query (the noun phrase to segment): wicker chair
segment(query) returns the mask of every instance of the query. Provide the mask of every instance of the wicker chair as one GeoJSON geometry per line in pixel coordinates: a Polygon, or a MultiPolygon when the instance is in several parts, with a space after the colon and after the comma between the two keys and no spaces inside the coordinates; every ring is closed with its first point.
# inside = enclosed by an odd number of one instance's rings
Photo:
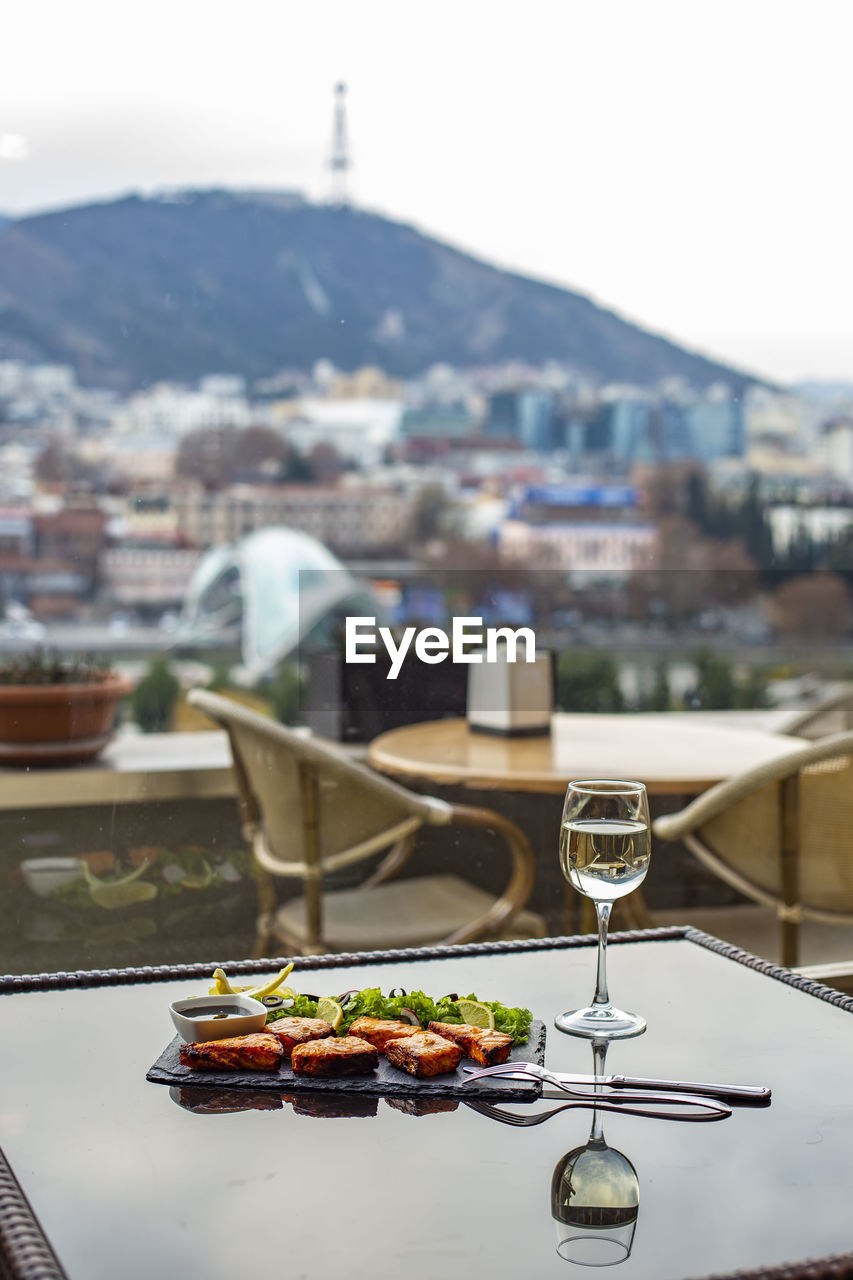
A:
{"type": "Polygon", "coordinates": [[[853,729],[853,685],[849,685],[818,701],[808,708],[791,713],[790,717],[776,726],[776,731],[787,735],[804,737],[810,740],[817,740],[830,734],[843,732],[853,729]]]}
{"type": "Polygon", "coordinates": [[[268,955],[275,939],[289,951],[306,954],[453,943],[500,936],[545,936],[544,919],[523,910],[534,884],[534,859],[528,840],[515,824],[491,810],[452,804],[437,798],[415,794],[352,760],[339,746],[281,725],[214,694],[196,690],[189,695],[189,702],[227,730],[230,740],[244,832],[254,858],[260,902],[256,955],[268,955]],[[510,874],[504,891],[497,898],[453,873],[391,881],[409,859],[420,827],[452,825],[489,829],[504,839],[510,855],[510,874]],[[382,852],[386,854],[372,874],[355,888],[326,889],[323,878],[382,852]],[[302,881],[302,894],[279,905],[273,881],[276,876],[302,881]]]}
{"type": "Polygon", "coordinates": [[[786,757],[716,785],[679,812],[655,819],[653,834],[667,840],[680,841],[719,878],[755,902],[775,910],[780,923],[783,964],[791,966],[798,964],[800,922],[806,920],[839,925],[853,925],[853,732],[824,738],[786,757]]]}

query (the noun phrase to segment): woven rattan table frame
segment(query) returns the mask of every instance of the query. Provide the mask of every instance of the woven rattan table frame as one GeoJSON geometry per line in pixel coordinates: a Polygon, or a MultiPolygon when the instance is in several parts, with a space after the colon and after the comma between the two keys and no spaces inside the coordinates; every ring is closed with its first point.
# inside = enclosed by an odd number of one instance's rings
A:
{"type": "MultiPolygon", "coordinates": [[[[0,1150],[0,1279],[5,1280],[69,1280],[5,1156],[0,1150]]],[[[0,994],[46,991],[168,981],[208,976],[216,961],[191,964],[1,976],[0,994]]],[[[853,1014],[853,998],[697,930],[684,926],[614,933],[609,941],[614,944],[684,939],[853,1014]]],[[[506,954],[590,946],[594,940],[586,935],[380,952],[348,953],[310,957],[311,968],[331,969],[360,964],[393,964],[401,960],[432,960],[468,955],[506,954]]],[[[797,1261],[771,1267],[684,1278],[688,1280],[853,1280],[853,1252],[797,1261]]],[[[286,960],[283,956],[227,963],[228,971],[237,974],[268,973],[286,960]]]]}

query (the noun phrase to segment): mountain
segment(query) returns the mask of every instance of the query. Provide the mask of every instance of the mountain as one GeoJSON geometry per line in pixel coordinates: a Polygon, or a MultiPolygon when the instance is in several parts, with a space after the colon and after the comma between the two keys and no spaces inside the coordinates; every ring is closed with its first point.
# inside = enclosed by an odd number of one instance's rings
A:
{"type": "Polygon", "coordinates": [[[680,376],[698,388],[722,379],[738,391],[754,379],[631,324],[579,294],[497,268],[428,237],[416,229],[362,210],[314,205],[293,194],[207,190],[157,198],[129,197],[10,220],[0,226],[0,355],[72,363],[82,381],[127,388],[163,379],[188,380],[217,370],[257,377],[286,368],[309,368],[319,356],[346,370],[377,363],[393,375],[413,375],[438,361],[469,367],[518,359],[538,364],[552,357],[597,380],[650,384],[665,376],[680,376]]]}

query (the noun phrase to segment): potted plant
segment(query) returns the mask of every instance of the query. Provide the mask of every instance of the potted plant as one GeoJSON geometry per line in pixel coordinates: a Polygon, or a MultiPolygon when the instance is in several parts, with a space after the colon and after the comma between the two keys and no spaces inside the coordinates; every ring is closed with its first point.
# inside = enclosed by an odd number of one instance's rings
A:
{"type": "Polygon", "coordinates": [[[110,668],[82,659],[61,659],[38,652],[10,660],[0,666],[0,764],[36,765],[69,763],[94,758],[112,737],[118,702],[132,690],[131,682],[110,668]]]}

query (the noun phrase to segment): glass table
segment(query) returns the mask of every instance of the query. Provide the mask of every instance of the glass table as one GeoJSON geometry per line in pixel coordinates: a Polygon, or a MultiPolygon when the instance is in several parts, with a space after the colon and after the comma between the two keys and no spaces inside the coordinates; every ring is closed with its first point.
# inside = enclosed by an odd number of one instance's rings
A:
{"type": "MultiPolygon", "coordinates": [[[[18,1280],[107,1280],[176,1275],[217,1280],[263,1271],[311,1280],[491,1276],[565,1277],[582,1269],[556,1252],[561,1214],[580,1190],[591,1129],[615,1156],[617,1182],[631,1193],[620,1210],[623,1244],[614,1248],[621,1275],[669,1280],[760,1269],[762,1277],[787,1263],[853,1251],[853,1001],[690,930],[676,929],[613,936],[610,976],[622,999],[649,1019],[646,1035],[610,1046],[606,1069],[633,1074],[770,1085],[774,1100],[769,1108],[741,1108],[717,1124],[690,1124],[569,1110],[533,1127],[513,1128],[461,1103],[424,1110],[396,1099],[354,1097],[350,1109],[325,1095],[279,1094],[228,1096],[223,1114],[144,1078],[172,1034],[168,1000],[206,990],[207,966],[0,979],[3,1080],[0,1127],[0,1267],[18,1280]]],[[[591,1046],[553,1030],[553,1017],[588,996],[595,956],[588,939],[543,940],[300,960],[292,980],[303,991],[333,994],[368,985],[478,995],[528,1007],[549,1026],[545,1063],[556,1070],[591,1071],[591,1046]]],[[[535,1115],[556,1105],[546,1100],[506,1106],[515,1115],[535,1115]]],[[[273,972],[275,964],[255,961],[226,966],[230,972],[273,972]]],[[[807,1275],[843,1274],[823,1262],[807,1275]]],[[[619,1226],[608,1209],[594,1221],[619,1226]]]]}

